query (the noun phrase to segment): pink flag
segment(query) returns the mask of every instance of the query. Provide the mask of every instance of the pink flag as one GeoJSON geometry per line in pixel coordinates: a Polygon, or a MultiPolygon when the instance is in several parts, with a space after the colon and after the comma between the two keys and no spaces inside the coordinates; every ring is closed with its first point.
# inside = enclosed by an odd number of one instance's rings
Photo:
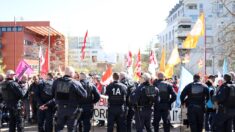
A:
{"type": "Polygon", "coordinates": [[[33,71],[33,70],[29,64],[28,64],[23,60],[21,60],[17,67],[16,71],[16,75],[18,79],[22,79],[20,78],[25,74],[30,75],[33,71]]]}

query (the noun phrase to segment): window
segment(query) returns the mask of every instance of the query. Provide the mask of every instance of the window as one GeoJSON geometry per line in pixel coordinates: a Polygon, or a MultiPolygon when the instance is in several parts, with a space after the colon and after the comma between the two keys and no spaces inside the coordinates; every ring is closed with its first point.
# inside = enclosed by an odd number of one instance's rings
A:
{"type": "Polygon", "coordinates": [[[197,4],[189,4],[188,7],[188,9],[195,10],[197,9],[197,4]]]}
{"type": "Polygon", "coordinates": [[[212,60],[206,60],[206,67],[212,67],[212,60]]]}
{"type": "Polygon", "coordinates": [[[203,11],[203,4],[201,2],[199,6],[200,11],[203,11]]]}
{"type": "Polygon", "coordinates": [[[17,27],[17,32],[21,32],[23,29],[23,27],[17,27]]]}
{"type": "Polygon", "coordinates": [[[17,27],[12,27],[12,32],[16,32],[17,27]]]}
{"type": "Polygon", "coordinates": [[[7,32],[11,32],[12,31],[11,27],[7,27],[7,32]]]}
{"type": "Polygon", "coordinates": [[[32,45],[33,43],[32,42],[28,40],[24,40],[24,44],[27,45],[32,45]]]}
{"type": "Polygon", "coordinates": [[[2,27],[2,32],[6,32],[6,27],[2,27]]]}
{"type": "Polygon", "coordinates": [[[92,51],[93,54],[94,52],[94,54],[99,52],[95,51],[92,51]]]}

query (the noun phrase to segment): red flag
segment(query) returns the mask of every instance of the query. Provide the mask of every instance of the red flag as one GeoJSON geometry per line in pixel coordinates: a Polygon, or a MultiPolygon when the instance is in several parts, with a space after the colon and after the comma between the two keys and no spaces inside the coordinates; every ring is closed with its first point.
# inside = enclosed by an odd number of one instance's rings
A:
{"type": "Polygon", "coordinates": [[[46,75],[48,72],[48,56],[49,58],[48,49],[47,47],[45,55],[45,60],[43,64],[41,65],[41,69],[40,74],[42,75],[46,75]]]}
{"type": "Polygon", "coordinates": [[[127,67],[131,67],[132,65],[132,55],[131,51],[128,52],[127,61],[127,67]]]}
{"type": "Polygon", "coordinates": [[[85,57],[85,54],[86,42],[88,34],[88,32],[87,30],[84,38],[83,45],[81,51],[82,54],[81,59],[82,61],[85,57]]]}
{"type": "Polygon", "coordinates": [[[40,65],[40,69],[45,62],[45,60],[43,54],[42,47],[40,45],[39,53],[40,65]]]}
{"type": "Polygon", "coordinates": [[[112,71],[112,67],[110,66],[109,66],[106,71],[102,77],[101,82],[102,85],[107,85],[111,82],[112,78],[112,73],[113,75],[112,71]]]}
{"type": "Polygon", "coordinates": [[[135,80],[139,80],[139,79],[141,75],[141,58],[140,49],[139,49],[136,62],[135,69],[135,74],[134,78],[135,80]]]}
{"type": "Polygon", "coordinates": [[[148,63],[152,64],[157,65],[157,62],[154,51],[152,50],[151,49],[150,56],[149,55],[150,62],[148,63]]]}
{"type": "Polygon", "coordinates": [[[149,58],[149,65],[148,70],[153,76],[155,74],[155,70],[158,66],[154,51],[152,50],[151,50],[149,58]]]}

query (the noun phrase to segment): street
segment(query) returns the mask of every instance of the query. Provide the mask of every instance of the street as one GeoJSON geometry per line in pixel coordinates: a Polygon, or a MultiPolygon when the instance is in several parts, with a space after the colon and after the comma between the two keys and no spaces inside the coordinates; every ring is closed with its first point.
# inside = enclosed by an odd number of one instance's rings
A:
{"type": "MultiPolygon", "coordinates": [[[[30,126],[25,126],[25,131],[28,132],[37,132],[38,130],[37,131],[37,126],[35,125],[28,125],[30,126]]],[[[107,127],[95,127],[97,126],[91,128],[91,132],[103,132],[107,131],[107,127]]],[[[171,132],[178,132],[183,131],[181,132],[186,132],[184,128],[183,129],[182,127],[180,131],[180,125],[178,124],[174,124],[174,126],[173,124],[174,128],[171,128],[171,132]]],[[[4,128],[0,129],[0,132],[8,132],[8,128],[5,126],[4,128]]],[[[160,132],[163,132],[163,130],[161,127],[160,132]]],[[[65,128],[64,131],[65,132],[68,130],[65,128]]],[[[134,129],[133,132],[135,131],[134,129]]]]}

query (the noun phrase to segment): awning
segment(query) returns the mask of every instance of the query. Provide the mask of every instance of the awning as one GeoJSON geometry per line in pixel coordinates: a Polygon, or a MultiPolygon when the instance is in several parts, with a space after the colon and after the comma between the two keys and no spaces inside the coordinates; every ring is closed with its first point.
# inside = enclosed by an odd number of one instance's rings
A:
{"type": "Polygon", "coordinates": [[[51,27],[49,26],[26,26],[25,28],[31,31],[41,35],[44,36],[50,36],[48,35],[53,36],[63,36],[63,35],[51,27]]]}

